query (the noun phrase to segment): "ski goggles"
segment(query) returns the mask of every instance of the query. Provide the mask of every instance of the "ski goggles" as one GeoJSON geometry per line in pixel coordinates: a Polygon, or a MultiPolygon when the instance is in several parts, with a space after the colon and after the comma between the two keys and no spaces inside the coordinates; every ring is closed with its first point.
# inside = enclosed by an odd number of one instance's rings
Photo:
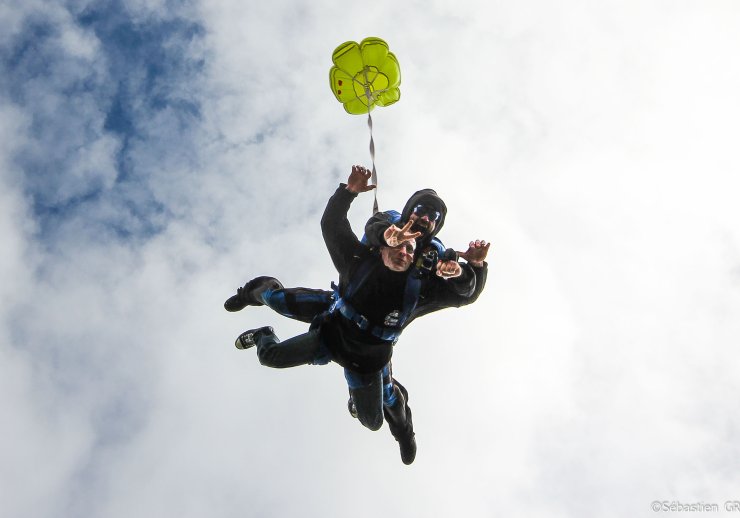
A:
{"type": "Polygon", "coordinates": [[[420,205],[414,206],[413,213],[420,217],[427,216],[430,221],[437,221],[441,218],[441,212],[432,207],[425,205],[420,205]]]}

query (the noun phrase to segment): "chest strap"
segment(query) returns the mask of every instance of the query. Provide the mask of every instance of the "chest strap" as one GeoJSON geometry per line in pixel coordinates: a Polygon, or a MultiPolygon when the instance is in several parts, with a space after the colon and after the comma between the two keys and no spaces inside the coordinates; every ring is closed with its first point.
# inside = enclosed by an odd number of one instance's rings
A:
{"type": "Polygon", "coordinates": [[[344,299],[340,298],[335,302],[333,311],[338,312],[341,316],[357,325],[360,330],[365,331],[382,340],[396,342],[401,333],[401,329],[372,325],[366,317],[358,312],[349,304],[344,299]]]}

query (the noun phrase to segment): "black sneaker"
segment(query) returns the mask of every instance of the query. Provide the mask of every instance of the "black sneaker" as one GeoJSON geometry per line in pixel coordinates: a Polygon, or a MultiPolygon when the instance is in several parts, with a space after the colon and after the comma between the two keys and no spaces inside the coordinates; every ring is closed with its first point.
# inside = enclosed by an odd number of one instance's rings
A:
{"type": "Polygon", "coordinates": [[[237,289],[237,293],[225,301],[224,308],[230,312],[236,312],[241,310],[248,306],[262,306],[263,302],[259,299],[259,295],[267,289],[284,289],[283,285],[275,278],[267,276],[261,276],[247,282],[244,286],[237,289]]]}
{"type": "Polygon", "coordinates": [[[259,328],[250,330],[244,332],[236,339],[235,344],[236,348],[241,350],[248,349],[256,345],[256,334],[260,332],[274,333],[273,328],[269,326],[259,328]]]}
{"type": "Polygon", "coordinates": [[[415,459],[417,448],[415,438],[415,434],[412,432],[411,434],[397,439],[399,444],[402,461],[405,465],[409,465],[413,463],[415,459]]]}

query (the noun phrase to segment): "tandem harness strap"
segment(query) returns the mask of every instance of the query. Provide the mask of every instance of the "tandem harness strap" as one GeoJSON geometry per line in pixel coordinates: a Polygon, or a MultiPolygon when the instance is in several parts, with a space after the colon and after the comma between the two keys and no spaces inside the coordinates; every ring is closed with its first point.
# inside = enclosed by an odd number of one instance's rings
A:
{"type": "Polygon", "coordinates": [[[346,301],[340,297],[336,302],[333,310],[338,312],[347,319],[357,324],[358,328],[369,333],[382,340],[395,342],[400,335],[401,330],[399,329],[381,326],[371,325],[368,319],[358,312],[350,305],[346,301]]]}
{"type": "Polygon", "coordinates": [[[420,276],[415,269],[409,273],[404,292],[403,308],[399,315],[397,327],[390,327],[374,325],[351,305],[347,301],[367,279],[374,268],[378,266],[377,259],[369,256],[361,264],[348,284],[343,297],[335,283],[331,283],[334,290],[334,301],[328,312],[331,313],[337,311],[345,318],[355,323],[361,330],[365,331],[382,340],[395,342],[400,337],[403,325],[412,313],[418,302],[421,284],[420,276]]]}

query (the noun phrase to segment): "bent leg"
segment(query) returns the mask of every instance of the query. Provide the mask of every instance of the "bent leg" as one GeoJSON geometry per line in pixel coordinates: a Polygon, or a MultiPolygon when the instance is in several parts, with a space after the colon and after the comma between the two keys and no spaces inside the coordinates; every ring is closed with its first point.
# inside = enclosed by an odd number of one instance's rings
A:
{"type": "Polygon", "coordinates": [[[361,374],[345,369],[345,377],[347,381],[351,397],[354,403],[356,410],[358,419],[363,425],[371,430],[375,431],[381,428],[383,421],[383,392],[382,373],[381,371],[369,374],[361,374]]]}
{"type": "MultiPolygon", "coordinates": [[[[381,372],[382,380],[381,379],[382,387],[382,399],[384,405],[393,405],[396,400],[393,385],[394,380],[391,374],[391,363],[389,362],[383,369],[381,372]]],[[[358,417],[355,403],[352,396],[352,390],[350,387],[349,391],[348,410],[353,419],[358,417]]],[[[355,384],[360,384],[362,381],[356,381],[355,384]]]]}
{"type": "Polygon", "coordinates": [[[319,337],[318,329],[293,337],[281,343],[274,333],[268,332],[262,332],[255,336],[258,358],[261,364],[267,366],[275,368],[286,368],[309,364],[327,364],[330,358],[319,337]]]}
{"type": "Polygon", "coordinates": [[[332,302],[332,296],[333,292],[325,290],[302,288],[285,288],[281,289],[268,289],[262,292],[258,297],[264,304],[280,314],[289,318],[309,323],[313,321],[316,316],[329,309],[332,302]]]}

